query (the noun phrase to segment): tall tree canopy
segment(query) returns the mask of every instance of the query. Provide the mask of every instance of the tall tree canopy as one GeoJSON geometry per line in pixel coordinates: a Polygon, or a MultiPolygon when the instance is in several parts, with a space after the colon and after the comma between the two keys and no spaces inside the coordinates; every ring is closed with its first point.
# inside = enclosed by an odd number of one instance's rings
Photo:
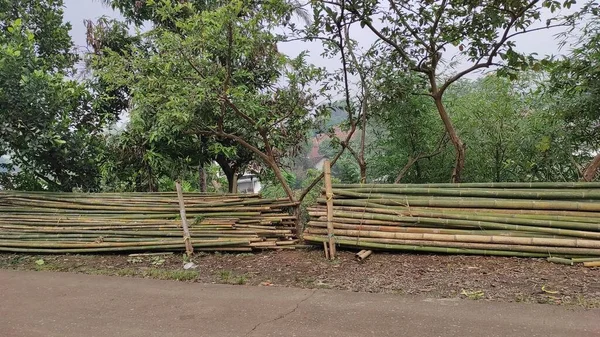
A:
{"type": "MultiPolygon", "coordinates": [[[[553,108],[557,111],[557,117],[565,120],[569,133],[576,145],[572,151],[585,156],[595,156],[584,169],[582,173],[583,180],[590,181],[594,179],[600,166],[600,104],[600,5],[591,1],[582,9],[583,21],[580,25],[575,25],[576,31],[574,47],[570,55],[550,64],[549,68],[550,80],[547,86],[548,90],[548,99],[557,102],[553,108]]],[[[574,37],[571,33],[568,37],[574,37]]]]}
{"type": "Polygon", "coordinates": [[[73,45],[69,35],[70,25],[63,22],[63,2],[59,0],[1,0],[0,5],[0,155],[10,156],[10,164],[3,176],[3,185],[14,188],[63,190],[69,191],[76,187],[87,189],[97,189],[99,176],[97,159],[102,140],[99,136],[103,126],[114,117],[101,109],[102,98],[95,96],[85,84],[72,79],[78,57],[73,51],[73,45]]]}
{"type": "Polygon", "coordinates": [[[231,140],[252,152],[274,172],[290,198],[295,198],[282,174],[279,163],[280,159],[304,144],[308,131],[313,127],[315,118],[314,94],[311,84],[320,77],[320,70],[306,64],[303,54],[291,59],[277,51],[278,38],[272,31],[289,17],[292,8],[282,1],[273,0],[260,3],[259,7],[248,1],[233,1],[211,10],[198,11],[191,3],[172,5],[167,2],[158,3],[154,10],[163,17],[177,17],[176,28],[158,26],[143,35],[144,47],[136,47],[126,55],[108,51],[109,56],[101,58],[102,66],[97,67],[103,79],[117,86],[128,86],[132,96],[132,108],[131,117],[134,124],[140,125],[149,124],[149,137],[169,145],[181,138],[177,135],[190,135],[218,140],[231,140]],[[182,18],[181,13],[192,13],[182,18]],[[154,122],[148,123],[151,115],[154,122]]]}
{"type": "Polygon", "coordinates": [[[450,1],[446,0],[391,0],[387,1],[373,0],[366,1],[344,0],[318,1],[322,6],[317,7],[318,11],[325,12],[334,17],[334,22],[360,22],[361,26],[369,29],[380,41],[378,55],[388,63],[395,63],[398,71],[403,72],[407,70],[420,74],[427,80],[428,90],[421,93],[431,97],[455,150],[456,159],[451,178],[455,182],[460,181],[462,170],[465,164],[465,146],[444,104],[443,95],[450,86],[465,75],[481,69],[499,66],[503,72],[509,74],[516,69],[521,69],[533,63],[533,57],[520,54],[515,48],[515,37],[538,30],[568,24],[555,16],[542,23],[542,10],[547,7],[552,13],[563,7],[570,7],[576,0],[568,0],[563,3],[553,0],[494,0],[473,2],[469,0],[450,1]],[[458,54],[458,58],[463,58],[468,64],[450,76],[443,76],[445,57],[448,53],[458,54]]]}

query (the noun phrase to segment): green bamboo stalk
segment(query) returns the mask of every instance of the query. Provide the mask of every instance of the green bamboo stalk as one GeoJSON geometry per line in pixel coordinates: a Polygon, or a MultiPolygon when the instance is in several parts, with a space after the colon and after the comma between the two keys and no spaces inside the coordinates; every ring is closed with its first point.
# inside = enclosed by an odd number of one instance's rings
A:
{"type": "Polygon", "coordinates": [[[358,242],[394,244],[434,247],[469,249],[494,250],[522,252],[533,253],[557,254],[566,255],[571,254],[593,256],[600,256],[600,250],[596,249],[557,247],[536,246],[495,244],[458,242],[440,241],[414,240],[392,239],[383,238],[361,237],[360,238],[343,236],[336,236],[336,239],[347,240],[354,240],[358,242]]]}
{"type": "Polygon", "coordinates": [[[429,197],[425,198],[408,196],[404,197],[396,197],[388,195],[378,194],[363,194],[338,190],[334,190],[334,194],[379,204],[385,206],[389,205],[411,207],[415,206],[444,207],[454,208],[458,207],[471,208],[490,208],[513,209],[559,210],[576,211],[591,211],[596,212],[600,211],[600,202],[582,202],[560,201],[544,201],[522,200],[496,200],[484,198],[478,198],[460,199],[444,197],[429,197]]]}
{"type": "Polygon", "coordinates": [[[441,188],[513,188],[527,188],[562,189],[566,188],[587,189],[600,188],[600,182],[497,182],[491,183],[443,183],[421,184],[333,184],[333,188],[353,188],[360,187],[364,188],[387,187],[392,187],[396,188],[401,187],[441,188]]]}
{"type": "MultiPolygon", "coordinates": [[[[0,247],[0,251],[8,252],[21,253],[57,254],[65,254],[69,253],[71,254],[108,253],[142,251],[171,251],[175,250],[180,251],[185,251],[185,246],[182,241],[180,244],[174,245],[137,246],[127,247],[110,247],[96,248],[56,249],[30,248],[6,247],[0,247]]],[[[222,246],[231,246],[239,245],[239,243],[233,243],[225,242],[227,243],[211,244],[193,244],[195,250],[212,249],[219,247],[223,247],[223,251],[228,249],[222,246]]]]}
{"type": "MultiPolygon", "coordinates": [[[[355,205],[364,204],[363,209],[352,209],[347,211],[360,212],[366,212],[380,214],[387,214],[408,217],[415,217],[464,220],[505,223],[510,224],[532,226],[537,226],[570,229],[577,229],[591,231],[600,231],[600,223],[586,223],[571,221],[563,221],[543,220],[523,218],[477,215],[476,213],[470,214],[447,212],[429,212],[414,210],[406,210],[379,208],[378,205],[366,202],[360,202],[355,205]]],[[[347,210],[343,207],[338,207],[339,210],[347,210]]]]}
{"type": "MultiPolygon", "coordinates": [[[[574,248],[584,248],[597,249],[600,253],[600,240],[570,239],[537,238],[533,237],[510,237],[491,235],[476,235],[425,233],[411,233],[391,232],[373,231],[334,229],[333,234],[349,237],[397,239],[407,240],[439,241],[469,243],[502,244],[507,245],[542,246],[546,248],[551,247],[574,248]]],[[[327,234],[327,230],[321,229],[310,228],[306,230],[312,234],[327,234]]]]}
{"type": "MultiPolygon", "coordinates": [[[[14,247],[47,248],[62,248],[66,249],[85,248],[89,248],[93,249],[100,248],[107,248],[132,247],[149,246],[156,247],[165,245],[168,246],[178,245],[182,243],[178,241],[152,241],[130,242],[98,242],[79,243],[67,242],[54,242],[32,241],[16,242],[5,240],[0,240],[0,247],[14,247]]],[[[217,240],[192,240],[194,245],[195,244],[207,246],[236,245],[249,245],[253,240],[231,240],[219,239],[217,240]]]]}
{"type": "Polygon", "coordinates": [[[547,261],[554,263],[569,265],[574,265],[574,261],[571,259],[562,258],[556,257],[549,257],[548,256],[547,261]]]}
{"type": "Polygon", "coordinates": [[[562,235],[594,239],[600,239],[600,233],[586,231],[556,228],[516,225],[494,222],[489,222],[466,220],[413,217],[406,217],[390,215],[366,213],[359,213],[334,211],[335,217],[361,219],[370,219],[396,221],[399,223],[421,224],[428,224],[441,227],[448,226],[461,228],[481,228],[519,231],[536,232],[558,235],[562,235]]]}
{"type": "MultiPolygon", "coordinates": [[[[467,209],[445,208],[416,207],[394,206],[383,206],[369,201],[359,200],[341,199],[343,200],[334,200],[334,205],[342,207],[335,207],[338,209],[343,209],[343,207],[353,207],[348,210],[358,211],[365,208],[374,209],[384,209],[389,212],[391,210],[413,212],[425,212],[449,214],[459,214],[477,216],[486,216],[512,218],[559,221],[592,223],[596,224],[600,223],[600,213],[589,213],[584,216],[577,216],[572,213],[572,215],[554,213],[549,211],[545,211],[539,214],[511,213],[514,210],[492,209],[467,209]]],[[[309,212],[324,212],[326,208],[317,207],[309,208],[309,212]]]]}
{"type": "MultiPolygon", "coordinates": [[[[387,244],[368,242],[357,242],[353,240],[336,240],[336,243],[343,246],[352,247],[368,248],[375,249],[397,251],[407,251],[433,253],[458,254],[471,255],[498,256],[521,257],[546,257],[548,254],[507,251],[472,249],[450,248],[441,247],[419,246],[409,245],[387,244]]],[[[321,243],[327,241],[326,237],[307,235],[304,236],[305,241],[312,242],[317,242],[321,243]]]]}
{"type": "Polygon", "coordinates": [[[403,196],[419,195],[426,196],[445,196],[468,197],[498,198],[552,200],[567,199],[600,199],[600,190],[555,191],[554,190],[540,191],[504,190],[476,189],[469,188],[457,189],[435,188],[416,188],[412,187],[400,188],[391,188],[373,187],[371,188],[357,188],[343,189],[346,191],[360,193],[378,193],[391,194],[403,196]]]}

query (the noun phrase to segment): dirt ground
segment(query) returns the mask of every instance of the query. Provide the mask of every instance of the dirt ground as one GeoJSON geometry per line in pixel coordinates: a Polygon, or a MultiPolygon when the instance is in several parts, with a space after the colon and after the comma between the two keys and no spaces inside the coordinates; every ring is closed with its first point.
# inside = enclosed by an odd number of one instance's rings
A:
{"type": "Polygon", "coordinates": [[[543,259],[512,258],[471,256],[415,254],[392,254],[377,252],[363,262],[355,261],[354,252],[340,250],[336,261],[325,260],[320,249],[299,249],[258,253],[223,254],[215,253],[195,255],[192,260],[198,266],[194,269],[183,270],[184,260],[182,255],[147,256],[135,257],[124,255],[46,255],[0,254],[0,268],[4,269],[76,272],[81,273],[182,280],[190,282],[219,283],[308,288],[331,288],[358,292],[389,293],[409,295],[422,295],[439,298],[464,298],[474,300],[513,302],[532,302],[600,308],[600,268],[591,268],[553,264],[543,259]]]}

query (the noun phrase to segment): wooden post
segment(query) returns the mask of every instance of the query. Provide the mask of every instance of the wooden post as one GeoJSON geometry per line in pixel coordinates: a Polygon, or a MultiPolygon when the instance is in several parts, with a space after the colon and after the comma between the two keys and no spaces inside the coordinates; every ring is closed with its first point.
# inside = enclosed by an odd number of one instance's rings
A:
{"type": "Polygon", "coordinates": [[[327,229],[328,233],[329,253],[329,257],[331,260],[335,259],[336,250],[335,243],[333,221],[333,197],[331,177],[331,170],[330,163],[328,160],[324,162],[323,171],[324,169],[324,176],[326,193],[327,213],[327,229]]]}
{"type": "Polygon", "coordinates": [[[184,235],[184,241],[187,255],[190,256],[193,254],[193,247],[191,243],[191,238],[188,225],[187,220],[182,189],[180,182],[177,179],[176,183],[176,187],[179,201],[180,211],[180,215],[182,222],[183,229],[184,235]]]}

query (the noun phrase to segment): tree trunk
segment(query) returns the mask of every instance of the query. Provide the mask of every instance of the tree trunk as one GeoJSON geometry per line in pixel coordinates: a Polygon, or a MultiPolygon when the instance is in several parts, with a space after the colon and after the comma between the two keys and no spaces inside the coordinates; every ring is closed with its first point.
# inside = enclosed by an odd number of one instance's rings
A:
{"type": "Polygon", "coordinates": [[[234,194],[238,193],[238,177],[237,170],[235,169],[232,171],[234,172],[233,174],[232,181],[229,187],[229,191],[234,194]]]}
{"type": "Polygon", "coordinates": [[[203,163],[200,163],[199,168],[199,188],[201,193],[207,192],[207,177],[205,168],[203,163]]]}
{"type": "Polygon", "coordinates": [[[237,185],[238,177],[237,172],[234,168],[228,167],[228,169],[223,171],[225,174],[227,179],[228,185],[228,192],[231,193],[237,193],[238,189],[237,190],[237,185]]]}
{"type": "Polygon", "coordinates": [[[273,170],[277,178],[281,184],[284,189],[284,190],[290,201],[296,201],[296,198],[295,198],[292,190],[288,184],[287,181],[283,175],[277,164],[274,161],[270,163],[269,164],[273,170]]]}
{"type": "Polygon", "coordinates": [[[600,168],[600,153],[598,153],[594,158],[587,166],[584,171],[583,174],[582,180],[588,182],[589,182],[593,181],[599,168],[600,168]]]}
{"type": "Polygon", "coordinates": [[[360,183],[362,184],[366,184],[366,164],[365,162],[361,162],[360,164],[359,162],[360,174],[360,183]]]}
{"type": "Polygon", "coordinates": [[[400,182],[405,176],[412,166],[418,162],[419,157],[418,156],[414,158],[413,157],[409,157],[409,159],[407,163],[402,169],[394,181],[395,184],[401,183],[400,182]]]}
{"type": "Polygon", "coordinates": [[[223,172],[225,173],[228,185],[228,193],[233,193],[233,176],[230,172],[223,172]]]}
{"type": "MultiPolygon", "coordinates": [[[[361,140],[360,145],[359,158],[358,162],[360,170],[360,184],[366,184],[367,164],[365,158],[366,129],[367,127],[367,113],[368,95],[363,87],[364,96],[363,100],[362,109],[362,121],[361,140]]],[[[363,85],[364,87],[364,80],[363,85]]]]}
{"type": "Polygon", "coordinates": [[[451,180],[453,183],[457,183],[461,181],[461,176],[465,163],[465,146],[460,138],[456,132],[456,130],[444,106],[440,94],[434,96],[435,105],[444,124],[445,129],[448,134],[453,145],[455,149],[455,153],[456,157],[455,164],[452,174],[451,180]]]}

